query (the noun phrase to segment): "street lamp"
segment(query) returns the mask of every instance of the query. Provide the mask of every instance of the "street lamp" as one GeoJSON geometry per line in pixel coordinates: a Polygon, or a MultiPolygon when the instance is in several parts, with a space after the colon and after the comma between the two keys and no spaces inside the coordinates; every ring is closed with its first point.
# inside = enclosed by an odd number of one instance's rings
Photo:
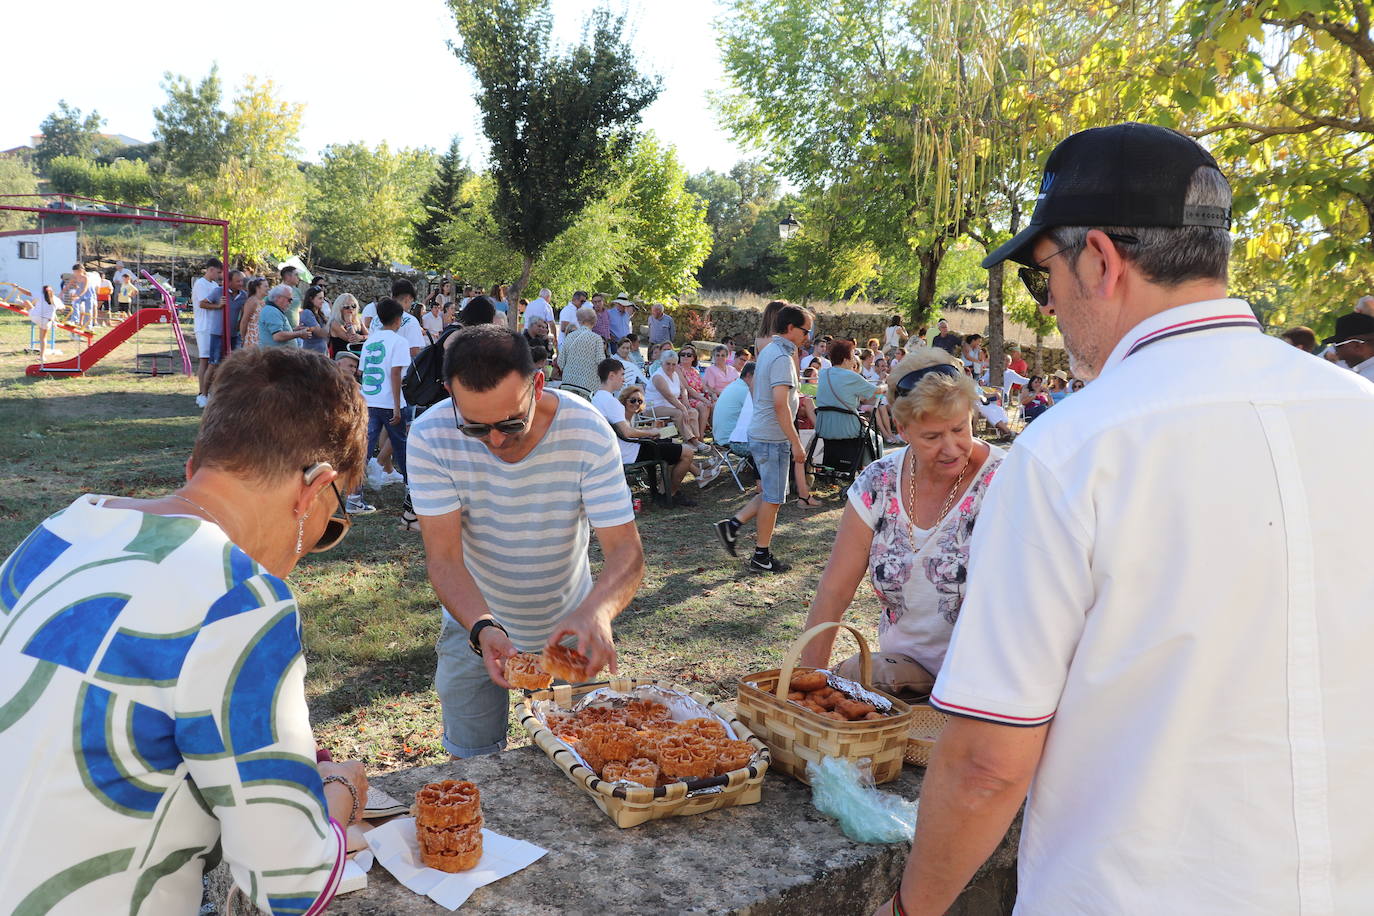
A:
{"type": "Polygon", "coordinates": [[[779,222],[779,236],[782,241],[787,241],[793,238],[801,229],[801,223],[794,218],[793,214],[790,211],[785,218],[779,222]]]}

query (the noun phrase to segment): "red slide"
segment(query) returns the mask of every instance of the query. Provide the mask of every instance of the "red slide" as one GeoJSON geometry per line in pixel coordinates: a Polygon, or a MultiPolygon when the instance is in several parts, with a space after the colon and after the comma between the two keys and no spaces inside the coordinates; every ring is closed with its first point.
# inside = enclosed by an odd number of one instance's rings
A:
{"type": "Polygon", "coordinates": [[[26,370],[26,376],[37,377],[47,375],[80,376],[140,330],[150,325],[173,323],[179,333],[179,324],[176,317],[166,307],[142,308],[110,330],[72,359],[31,365],[26,370]]]}

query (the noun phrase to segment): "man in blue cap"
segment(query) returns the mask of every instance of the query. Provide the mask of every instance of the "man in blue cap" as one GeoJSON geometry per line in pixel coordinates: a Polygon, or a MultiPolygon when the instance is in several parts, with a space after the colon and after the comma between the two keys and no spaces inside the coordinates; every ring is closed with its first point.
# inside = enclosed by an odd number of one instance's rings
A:
{"type": "Polygon", "coordinates": [[[1367,700],[1373,692],[1374,576],[1367,575],[1367,519],[1374,516],[1374,487],[1363,485],[1374,448],[1374,386],[1263,334],[1247,303],[1226,296],[1231,193],[1213,157],[1192,139],[1157,126],[1131,123],[1083,131],[1062,141],[1047,161],[1029,228],[989,255],[985,267],[1010,258],[1044,313],[1056,315],[1077,377],[1096,380],[1022,433],[988,493],[972,540],[966,597],[930,702],[950,716],[925,779],[914,845],[898,892],[880,914],[943,914],[1002,837],[1028,794],[1019,851],[1016,913],[1025,916],[1185,913],[1339,914],[1366,911],[1374,895],[1365,785],[1374,750],[1367,700]]]}

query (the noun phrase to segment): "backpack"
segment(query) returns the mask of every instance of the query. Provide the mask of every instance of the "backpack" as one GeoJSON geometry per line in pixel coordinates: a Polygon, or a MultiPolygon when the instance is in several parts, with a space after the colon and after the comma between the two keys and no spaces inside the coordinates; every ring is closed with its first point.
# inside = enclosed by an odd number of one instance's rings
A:
{"type": "Polygon", "coordinates": [[[435,341],[422,349],[415,357],[402,377],[402,392],[408,405],[428,407],[447,397],[448,393],[444,385],[443,368],[446,340],[456,331],[460,329],[456,324],[444,329],[435,341]]]}

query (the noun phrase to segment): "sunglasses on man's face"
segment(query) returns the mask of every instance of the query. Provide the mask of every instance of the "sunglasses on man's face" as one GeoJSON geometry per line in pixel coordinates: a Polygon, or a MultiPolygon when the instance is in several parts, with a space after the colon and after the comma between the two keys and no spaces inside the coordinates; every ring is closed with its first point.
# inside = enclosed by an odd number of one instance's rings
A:
{"type": "Polygon", "coordinates": [[[532,383],[529,395],[529,402],[522,417],[508,419],[489,424],[481,423],[464,423],[458,420],[456,404],[452,403],[457,429],[465,435],[473,438],[482,439],[489,437],[493,430],[501,433],[505,436],[519,435],[527,429],[530,423],[530,408],[533,407],[535,387],[532,383]]]}
{"type": "MultiPolygon", "coordinates": [[[[1047,307],[1049,295],[1048,283],[1050,271],[1044,264],[1072,246],[1065,246],[1053,252],[1040,261],[1031,266],[1024,266],[1018,269],[1018,276],[1034,302],[1041,308],[1047,307]]],[[[1107,233],[1108,238],[1123,244],[1139,244],[1139,239],[1132,235],[1112,233],[1107,233]]]]}

